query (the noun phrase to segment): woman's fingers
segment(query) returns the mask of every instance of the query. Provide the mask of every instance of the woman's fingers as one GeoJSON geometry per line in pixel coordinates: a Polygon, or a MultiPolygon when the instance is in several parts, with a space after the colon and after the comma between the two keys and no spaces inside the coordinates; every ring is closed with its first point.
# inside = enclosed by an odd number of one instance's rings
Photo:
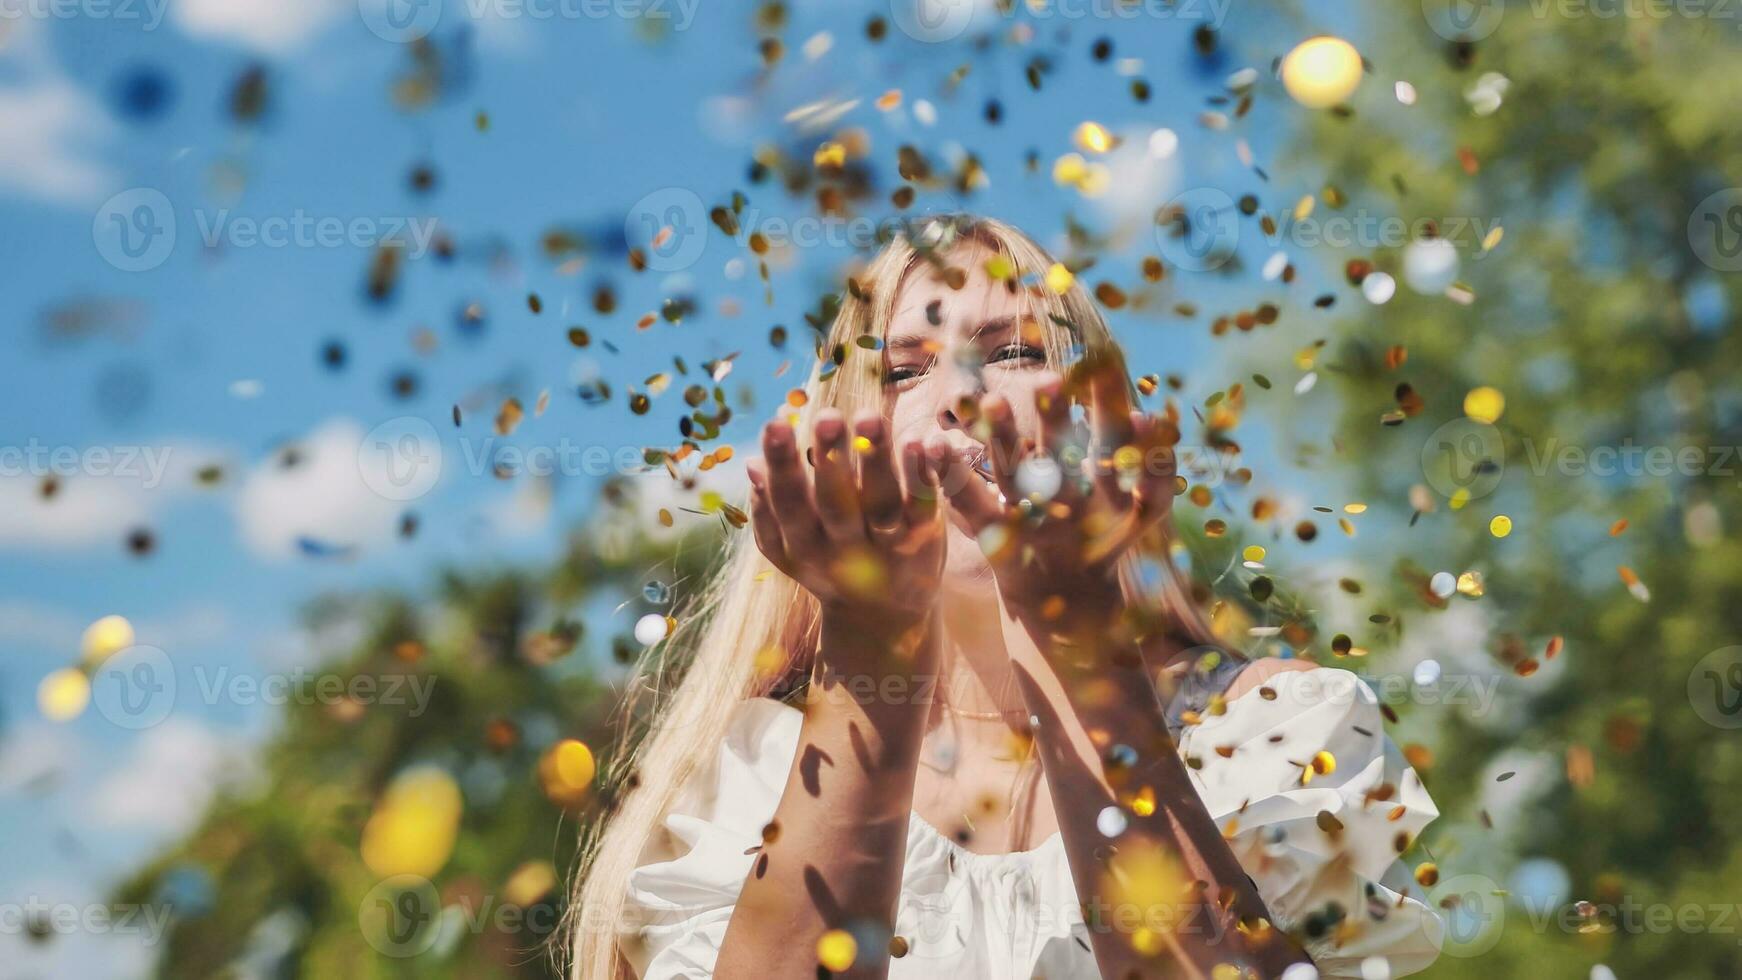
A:
{"type": "Polygon", "coordinates": [[[846,422],[838,410],[825,408],[818,415],[814,426],[813,459],[815,508],[825,534],[831,541],[842,543],[864,540],[864,533],[855,473],[848,443],[846,422]]]}
{"type": "Polygon", "coordinates": [[[995,393],[985,397],[981,403],[981,410],[990,430],[986,453],[991,465],[993,478],[1007,500],[1016,501],[1020,495],[1016,488],[1016,470],[1026,453],[1016,423],[1012,407],[1004,395],[995,393]]]}
{"type": "Polygon", "coordinates": [[[897,477],[888,439],[887,427],[881,416],[866,414],[854,419],[854,452],[859,462],[860,503],[867,528],[873,532],[891,532],[900,528],[903,515],[901,486],[897,477]]]}
{"type": "Polygon", "coordinates": [[[942,436],[934,436],[925,443],[925,455],[941,487],[942,492],[956,512],[960,513],[976,533],[1003,517],[1003,509],[992,487],[957,455],[951,451],[948,441],[942,436]]]}
{"type": "Polygon", "coordinates": [[[1133,411],[1132,420],[1136,444],[1142,451],[1142,467],[1136,482],[1135,497],[1141,523],[1146,527],[1162,518],[1170,511],[1176,482],[1177,460],[1175,452],[1179,434],[1170,421],[1133,411]]]}
{"type": "Polygon", "coordinates": [[[1133,481],[1120,472],[1130,464],[1120,453],[1128,447],[1138,448],[1134,420],[1127,381],[1117,360],[1108,360],[1098,365],[1091,374],[1090,383],[1093,399],[1093,414],[1095,449],[1093,464],[1097,490],[1108,504],[1123,509],[1131,504],[1133,481]]]}
{"type": "Polygon", "coordinates": [[[903,505],[903,516],[908,527],[916,530],[932,528],[935,523],[941,492],[937,476],[928,465],[922,443],[916,440],[903,444],[899,456],[904,488],[903,505]]]}
{"type": "Polygon", "coordinates": [[[767,496],[788,557],[795,564],[805,563],[821,553],[824,546],[823,529],[813,507],[806,470],[798,455],[796,436],[791,426],[781,419],[766,424],[763,433],[763,448],[767,479],[767,496]]]}
{"type": "Polygon", "coordinates": [[[759,461],[750,461],[746,466],[751,485],[750,514],[753,537],[759,549],[768,561],[783,573],[790,576],[792,572],[792,561],[786,551],[777,515],[770,496],[765,465],[759,461]]]}
{"type": "Polygon", "coordinates": [[[1040,449],[1063,471],[1060,486],[1053,499],[1068,503],[1074,502],[1080,495],[1081,447],[1074,444],[1073,435],[1074,425],[1071,419],[1070,400],[1064,389],[1063,378],[1050,373],[1040,379],[1034,390],[1034,398],[1040,424],[1040,449]]]}

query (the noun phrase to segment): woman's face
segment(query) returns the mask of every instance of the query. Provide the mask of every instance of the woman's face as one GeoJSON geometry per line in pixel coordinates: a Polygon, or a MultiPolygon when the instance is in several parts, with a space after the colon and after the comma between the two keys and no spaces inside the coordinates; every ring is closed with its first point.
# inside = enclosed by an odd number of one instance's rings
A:
{"type": "MultiPolygon", "coordinates": [[[[973,468],[987,474],[986,449],[963,411],[962,400],[999,392],[1009,399],[1020,433],[1031,437],[1039,428],[1033,393],[1037,384],[1049,375],[1040,324],[1033,319],[1021,291],[1014,293],[988,275],[984,265],[992,253],[983,246],[969,243],[948,254],[948,263],[967,272],[964,287],[954,290],[935,276],[929,263],[918,264],[903,281],[886,336],[884,398],[895,446],[940,435],[973,468]]],[[[992,573],[977,542],[958,516],[950,515],[944,588],[959,591],[983,590],[992,586],[992,573]]]]}

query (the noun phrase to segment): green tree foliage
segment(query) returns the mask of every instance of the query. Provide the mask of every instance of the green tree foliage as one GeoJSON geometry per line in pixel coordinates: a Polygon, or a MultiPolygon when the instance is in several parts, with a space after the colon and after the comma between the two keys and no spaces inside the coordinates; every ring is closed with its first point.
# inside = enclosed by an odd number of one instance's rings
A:
{"type": "Polygon", "coordinates": [[[715,528],[664,541],[622,532],[628,516],[608,509],[604,519],[574,537],[563,559],[547,570],[469,569],[446,572],[427,601],[390,594],[334,597],[308,610],[310,630],[323,635],[350,629],[357,637],[346,654],[321,667],[322,675],[344,680],[372,677],[380,689],[402,675],[428,685],[428,707],[419,713],[408,695],[357,706],[292,702],[259,759],[257,780],[245,778],[214,804],[193,834],[136,874],[116,896],[120,902],[171,903],[177,912],[158,964],[160,976],[398,977],[548,976],[553,970],[544,944],[557,924],[581,821],[597,819],[603,800],[566,809],[548,799],[537,774],[540,757],[556,739],[578,739],[602,753],[612,745],[617,694],[607,683],[635,651],[625,625],[646,612],[668,612],[644,598],[647,583],[699,578],[721,535],[715,528]],[[463,816],[451,856],[433,879],[435,901],[384,890],[359,853],[365,825],[389,781],[409,768],[426,764],[453,775],[464,796],[463,816]],[[399,936],[360,926],[363,914],[379,901],[407,901],[410,918],[399,936]],[[517,868],[548,864],[558,883],[527,901],[509,883],[517,868]],[[624,636],[583,636],[582,620],[624,624],[624,636]],[[439,905],[448,917],[437,926],[423,919],[439,905]],[[586,614],[626,604],[616,617],[586,614]]]}

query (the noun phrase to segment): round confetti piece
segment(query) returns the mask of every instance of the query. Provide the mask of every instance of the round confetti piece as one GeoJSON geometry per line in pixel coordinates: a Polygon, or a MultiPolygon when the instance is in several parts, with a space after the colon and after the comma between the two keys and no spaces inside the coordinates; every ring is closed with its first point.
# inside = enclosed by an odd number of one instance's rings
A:
{"type": "Polygon", "coordinates": [[[1448,598],[1457,591],[1457,578],[1452,573],[1443,571],[1434,574],[1430,580],[1429,589],[1434,595],[1440,598],[1448,598]]]}
{"type": "Polygon", "coordinates": [[[1389,274],[1382,272],[1373,272],[1362,278],[1361,289],[1365,298],[1374,305],[1382,305],[1386,303],[1395,295],[1396,287],[1395,281],[1389,274]]]}
{"type": "Polygon", "coordinates": [[[90,701],[91,687],[87,674],[76,668],[63,668],[46,675],[39,685],[37,695],[39,710],[46,719],[57,722],[69,721],[81,715],[90,701]]]}
{"type": "Polygon", "coordinates": [[[1320,36],[1304,41],[1288,53],[1282,60],[1281,73],[1284,85],[1290,96],[1303,106],[1314,109],[1327,108],[1342,102],[1354,93],[1361,79],[1363,71],[1360,54],[1346,41],[1332,36],[1320,36]]]}
{"type": "Polygon", "coordinates": [[[819,965],[832,972],[839,973],[849,969],[857,958],[857,943],[853,936],[845,930],[835,929],[825,933],[817,942],[817,957],[819,965]]]}
{"type": "Polygon", "coordinates": [[[1466,394],[1463,404],[1465,415],[1475,421],[1491,424],[1497,421],[1505,410],[1505,396],[1497,389],[1486,385],[1472,390],[1466,394]]]}
{"type": "Polygon", "coordinates": [[[1512,531],[1512,521],[1507,515],[1497,515],[1489,522],[1489,531],[1496,538],[1506,538],[1512,531]]]}
{"type": "Polygon", "coordinates": [[[636,641],[644,646],[651,646],[666,638],[668,631],[668,621],[666,615],[655,613],[650,613],[641,617],[637,622],[634,628],[634,634],[636,641]]]}

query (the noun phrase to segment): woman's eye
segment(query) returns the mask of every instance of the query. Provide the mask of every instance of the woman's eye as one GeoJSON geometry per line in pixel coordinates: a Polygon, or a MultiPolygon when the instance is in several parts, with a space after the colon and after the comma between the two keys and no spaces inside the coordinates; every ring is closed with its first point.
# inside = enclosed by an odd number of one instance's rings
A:
{"type": "Polygon", "coordinates": [[[894,385],[917,379],[923,372],[922,367],[914,366],[899,365],[888,368],[884,377],[884,383],[888,385],[894,385]]]}
{"type": "Polygon", "coordinates": [[[1019,360],[1045,361],[1045,353],[1043,349],[1033,345],[1019,344],[1012,344],[995,349],[988,358],[988,363],[1019,360]]]}

